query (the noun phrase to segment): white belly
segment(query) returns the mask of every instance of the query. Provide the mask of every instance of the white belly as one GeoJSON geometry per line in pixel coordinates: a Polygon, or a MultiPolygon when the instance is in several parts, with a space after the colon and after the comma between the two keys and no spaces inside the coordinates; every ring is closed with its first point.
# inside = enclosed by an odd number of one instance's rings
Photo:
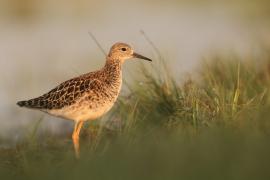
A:
{"type": "Polygon", "coordinates": [[[89,108],[89,104],[87,102],[81,103],[83,104],[77,103],[76,103],[70,106],[66,107],[62,109],[51,110],[47,111],[49,114],[67,119],[77,121],[83,121],[92,120],[96,119],[100,117],[109,111],[112,107],[115,101],[110,101],[112,102],[108,102],[101,106],[96,108],[89,108]]]}

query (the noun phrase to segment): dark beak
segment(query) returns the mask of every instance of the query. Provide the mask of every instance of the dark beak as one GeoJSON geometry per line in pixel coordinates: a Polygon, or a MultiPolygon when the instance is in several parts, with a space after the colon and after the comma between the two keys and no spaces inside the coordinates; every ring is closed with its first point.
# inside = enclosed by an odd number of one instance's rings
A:
{"type": "Polygon", "coordinates": [[[133,55],[134,59],[135,58],[143,59],[148,61],[152,61],[152,60],[146,57],[134,52],[133,55]]]}

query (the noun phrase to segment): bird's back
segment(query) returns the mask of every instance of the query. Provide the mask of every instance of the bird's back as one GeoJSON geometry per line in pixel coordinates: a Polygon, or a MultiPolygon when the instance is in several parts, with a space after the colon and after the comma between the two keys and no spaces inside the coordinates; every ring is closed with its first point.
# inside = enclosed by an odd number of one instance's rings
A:
{"type": "Polygon", "coordinates": [[[86,92],[92,89],[93,91],[97,86],[99,82],[98,78],[98,71],[94,72],[79,76],[80,77],[73,78],[62,83],[47,93],[39,97],[24,101],[19,101],[17,104],[22,107],[24,107],[36,109],[60,109],[66,106],[71,105],[86,92]]]}

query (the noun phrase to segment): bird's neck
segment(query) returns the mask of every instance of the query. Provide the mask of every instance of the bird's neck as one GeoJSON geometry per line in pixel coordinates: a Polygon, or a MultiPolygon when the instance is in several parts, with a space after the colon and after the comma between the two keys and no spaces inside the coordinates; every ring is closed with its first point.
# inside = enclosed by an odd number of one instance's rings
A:
{"type": "Polygon", "coordinates": [[[107,58],[106,63],[103,69],[106,79],[107,83],[113,83],[118,82],[122,80],[122,64],[120,60],[115,59],[107,58]]]}

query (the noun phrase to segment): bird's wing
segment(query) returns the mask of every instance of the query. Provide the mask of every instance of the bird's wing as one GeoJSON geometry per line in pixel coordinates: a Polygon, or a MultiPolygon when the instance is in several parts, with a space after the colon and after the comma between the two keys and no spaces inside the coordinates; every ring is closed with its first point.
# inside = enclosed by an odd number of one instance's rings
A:
{"type": "Polygon", "coordinates": [[[64,107],[65,106],[71,105],[75,103],[76,99],[82,97],[83,94],[88,91],[95,88],[100,87],[100,83],[101,83],[98,79],[94,78],[88,78],[84,76],[79,77],[69,80],[62,83],[58,86],[47,93],[39,97],[25,101],[21,101],[17,103],[20,106],[22,106],[30,108],[47,110],[54,109],[59,109],[64,107]]]}

